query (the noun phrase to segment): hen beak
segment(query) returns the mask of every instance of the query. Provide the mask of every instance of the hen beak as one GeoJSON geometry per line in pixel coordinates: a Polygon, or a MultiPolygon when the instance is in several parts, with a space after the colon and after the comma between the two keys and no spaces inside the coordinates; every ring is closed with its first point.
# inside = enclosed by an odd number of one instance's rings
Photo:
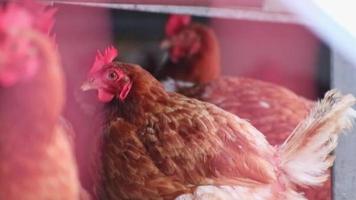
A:
{"type": "Polygon", "coordinates": [[[160,48],[163,50],[168,50],[172,45],[171,41],[167,39],[163,40],[160,44],[160,48]]]}
{"type": "Polygon", "coordinates": [[[88,80],[84,82],[81,86],[81,90],[84,91],[93,90],[98,88],[93,84],[93,81],[88,81],[88,80]]]}

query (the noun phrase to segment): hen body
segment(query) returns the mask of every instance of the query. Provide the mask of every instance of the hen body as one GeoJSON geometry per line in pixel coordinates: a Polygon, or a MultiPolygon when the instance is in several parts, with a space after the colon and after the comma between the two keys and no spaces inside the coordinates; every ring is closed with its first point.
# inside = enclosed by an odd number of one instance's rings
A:
{"type": "MultiPolygon", "coordinates": [[[[267,143],[262,135],[244,136],[242,131],[252,130],[258,132],[251,125],[235,116],[225,112],[210,104],[187,98],[181,95],[173,93],[169,94],[165,92],[162,86],[147,74],[139,72],[141,84],[137,81],[132,93],[123,103],[116,101],[107,106],[105,132],[103,138],[102,156],[104,179],[102,189],[109,199],[172,199],[179,194],[191,191],[197,185],[225,183],[238,184],[255,184],[271,182],[275,177],[272,168],[268,168],[268,162],[262,156],[272,157],[272,148],[267,143]],[[247,165],[238,165],[238,162],[245,162],[247,165]]],[[[141,71],[138,66],[133,69],[141,71]]]]}
{"type": "MultiPolygon", "coordinates": [[[[157,77],[162,80],[164,85],[173,85],[173,89],[169,89],[184,95],[214,104],[225,110],[235,114],[242,118],[249,120],[252,124],[264,133],[268,141],[272,144],[281,144],[296,126],[307,114],[312,106],[312,102],[304,98],[297,95],[288,89],[278,85],[266,82],[248,78],[228,76],[221,76],[220,55],[219,43],[213,30],[204,24],[192,23],[181,27],[176,27],[177,31],[173,35],[166,38],[170,46],[170,58],[158,73],[157,77]],[[183,56],[174,62],[174,54],[171,52],[175,49],[181,49],[179,43],[184,42],[183,38],[189,34],[183,32],[195,32],[201,45],[195,54],[183,56]],[[165,81],[167,77],[173,78],[173,84],[171,80],[165,81]]],[[[171,26],[172,20],[175,16],[172,16],[167,23],[167,27],[171,26]]]]}
{"type": "Polygon", "coordinates": [[[350,125],[348,117],[337,110],[347,109],[354,101],[352,97],[343,97],[336,94],[329,94],[324,102],[317,106],[314,110],[284,144],[278,147],[274,147],[268,143],[263,134],[246,121],[209,103],[203,102],[174,93],[167,93],[158,81],[138,66],[114,62],[113,69],[123,71],[132,81],[132,87],[125,100],[114,99],[107,104],[104,114],[103,129],[103,135],[98,149],[100,153],[97,190],[99,198],[106,199],[233,199],[238,197],[242,199],[304,199],[302,195],[294,191],[295,183],[302,185],[315,185],[326,180],[325,170],[333,163],[329,161],[329,153],[334,144],[323,140],[332,136],[350,125]],[[317,170],[307,176],[307,172],[293,171],[300,159],[304,159],[317,146],[320,151],[310,158],[308,164],[311,168],[305,171],[317,170]],[[334,133],[320,136],[321,131],[326,129],[334,133]],[[335,124],[329,123],[331,118],[338,120],[335,124]]]}
{"type": "MultiPolygon", "coordinates": [[[[69,136],[69,128],[60,117],[64,102],[64,80],[58,56],[53,43],[49,37],[33,27],[29,26],[16,30],[17,23],[8,23],[10,30],[22,32],[13,38],[1,35],[5,41],[13,42],[13,47],[8,54],[16,54],[12,57],[16,58],[18,52],[28,56],[24,59],[7,61],[15,65],[6,65],[6,59],[0,61],[1,79],[10,76],[1,70],[7,69],[14,72],[19,68],[18,78],[9,85],[0,85],[0,199],[13,200],[79,200],[80,189],[75,161],[73,154],[69,136]],[[32,58],[38,60],[29,64],[39,65],[30,75],[26,75],[28,65],[27,60],[32,58]],[[18,51],[17,40],[30,45],[18,51]]],[[[42,22],[30,13],[37,12],[42,13],[44,8],[27,0],[26,2],[38,10],[29,10],[17,4],[8,4],[9,10],[4,9],[0,12],[21,13],[16,20],[26,22],[37,19],[36,23],[42,22]]],[[[1,45],[0,51],[5,53],[6,49],[1,45]]],[[[15,18],[5,18],[10,21],[15,18]]]]}
{"type": "MultiPolygon", "coordinates": [[[[157,77],[163,80],[168,77],[174,78],[173,90],[187,96],[211,103],[242,118],[247,120],[265,135],[269,143],[273,145],[278,145],[282,143],[310,111],[313,102],[294,93],[286,88],[270,83],[249,78],[221,76],[220,55],[219,43],[213,30],[205,25],[196,23],[192,23],[181,27],[176,27],[178,30],[174,35],[165,38],[171,42],[170,57],[175,57],[172,52],[174,48],[179,48],[179,44],[175,47],[175,37],[187,37],[183,32],[193,31],[197,34],[201,45],[200,49],[195,54],[183,57],[174,62],[172,59],[168,60],[162,68],[157,77]],[[185,84],[180,84],[181,81],[186,82],[190,82],[192,86],[185,86],[185,84]]],[[[301,189],[312,200],[326,200],[331,199],[331,182],[329,179],[322,188],[301,189]]],[[[162,81],[166,85],[173,85],[169,81],[162,81]]],[[[171,20],[166,24],[170,27],[171,20]]]]}

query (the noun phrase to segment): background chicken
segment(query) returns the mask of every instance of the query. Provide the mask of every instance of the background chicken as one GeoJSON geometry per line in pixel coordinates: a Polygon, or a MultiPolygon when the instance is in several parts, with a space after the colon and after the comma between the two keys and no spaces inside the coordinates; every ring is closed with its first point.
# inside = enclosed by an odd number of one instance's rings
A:
{"type": "Polygon", "coordinates": [[[20,3],[9,3],[1,7],[0,16],[0,138],[0,199],[13,200],[57,200],[79,200],[80,190],[76,166],[68,133],[70,127],[60,117],[64,102],[64,81],[59,58],[52,40],[47,35],[52,26],[54,10],[29,1],[24,1],[20,3]]]}
{"type": "Polygon", "coordinates": [[[147,72],[137,65],[113,61],[117,53],[116,49],[110,48],[103,54],[99,54],[89,73],[88,81],[83,85],[82,90],[98,89],[98,99],[105,104],[102,132],[97,134],[101,137],[99,149],[100,169],[98,173],[97,194],[101,199],[175,199],[251,199],[304,199],[303,195],[294,191],[295,185],[313,186],[322,184],[328,177],[327,169],[333,164],[333,158],[329,155],[336,146],[338,134],[345,129],[351,127],[351,119],[356,118],[355,111],[349,107],[356,102],[352,95],[343,96],[334,91],[329,92],[321,102],[317,104],[311,112],[284,143],[278,146],[271,146],[262,134],[246,121],[209,103],[203,102],[174,93],[167,93],[161,84],[147,72]]]}
{"type": "MultiPolygon", "coordinates": [[[[239,77],[232,77],[220,76],[220,55],[219,44],[214,32],[211,28],[205,25],[196,23],[191,23],[189,16],[172,15],[168,20],[166,26],[166,38],[162,43],[162,47],[169,51],[169,58],[157,76],[162,79],[170,77],[176,81],[167,81],[164,83],[173,84],[174,90],[187,96],[196,98],[214,104],[247,120],[265,135],[270,144],[275,145],[281,144],[289,135],[300,121],[306,116],[312,106],[312,102],[302,97],[283,87],[270,83],[252,79],[239,77]],[[193,87],[183,83],[179,81],[187,81],[193,83],[193,87]]],[[[331,182],[329,179],[322,188],[303,189],[309,199],[315,200],[320,199],[324,200],[331,199],[331,182]]]]}
{"type": "Polygon", "coordinates": [[[279,144],[286,139],[291,132],[296,126],[307,114],[312,104],[310,101],[297,95],[285,88],[274,84],[247,78],[220,76],[220,54],[218,41],[212,29],[205,25],[196,23],[190,23],[190,16],[172,15],[168,20],[165,30],[167,37],[162,43],[162,48],[166,48],[169,52],[169,58],[157,75],[162,81],[168,77],[173,78],[174,82],[169,79],[165,84],[173,84],[174,90],[188,96],[212,103],[224,109],[250,121],[253,125],[266,134],[267,140],[272,144],[279,144]]]}

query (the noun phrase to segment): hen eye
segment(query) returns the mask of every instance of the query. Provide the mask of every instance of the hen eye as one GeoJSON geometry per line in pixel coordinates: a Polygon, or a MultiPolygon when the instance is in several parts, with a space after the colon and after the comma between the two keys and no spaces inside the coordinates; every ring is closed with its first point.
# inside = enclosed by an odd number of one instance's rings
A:
{"type": "Polygon", "coordinates": [[[118,77],[117,73],[114,71],[110,71],[109,73],[108,71],[107,78],[109,80],[116,80],[118,77]]]}

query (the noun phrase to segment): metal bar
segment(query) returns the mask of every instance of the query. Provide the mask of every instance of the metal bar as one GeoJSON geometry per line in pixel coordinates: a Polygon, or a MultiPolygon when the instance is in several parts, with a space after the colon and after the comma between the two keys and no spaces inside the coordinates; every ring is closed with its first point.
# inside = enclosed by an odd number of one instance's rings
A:
{"type": "MultiPolygon", "coordinates": [[[[266,0],[88,0],[84,0],[85,2],[98,3],[102,3],[123,4],[141,4],[154,5],[152,4],[159,5],[174,5],[195,6],[210,6],[214,5],[216,7],[231,7],[240,6],[257,7],[261,7],[266,0]]],[[[55,0],[57,2],[61,1],[62,2],[83,2],[83,0],[55,0]]],[[[268,1],[279,1],[277,0],[267,0],[268,1]]],[[[53,1],[51,0],[42,0],[45,1],[53,1]]]]}
{"type": "MultiPolygon", "coordinates": [[[[339,143],[335,152],[336,156],[335,164],[333,170],[333,200],[349,200],[356,199],[356,127],[345,137],[340,137],[339,143]]],[[[334,53],[332,59],[333,67],[332,80],[333,87],[338,89],[345,93],[351,93],[356,95],[356,70],[355,65],[347,61],[339,54],[334,53]]]]}
{"type": "Polygon", "coordinates": [[[132,4],[110,3],[86,2],[64,1],[53,0],[51,1],[44,1],[48,3],[76,5],[80,6],[99,7],[105,8],[138,11],[144,12],[163,13],[170,14],[168,13],[182,14],[195,15],[193,16],[212,17],[234,19],[270,22],[279,23],[298,24],[300,23],[298,19],[294,16],[290,14],[277,12],[267,11],[251,7],[242,7],[226,8],[203,6],[194,6],[172,5],[145,4],[132,4]]]}

